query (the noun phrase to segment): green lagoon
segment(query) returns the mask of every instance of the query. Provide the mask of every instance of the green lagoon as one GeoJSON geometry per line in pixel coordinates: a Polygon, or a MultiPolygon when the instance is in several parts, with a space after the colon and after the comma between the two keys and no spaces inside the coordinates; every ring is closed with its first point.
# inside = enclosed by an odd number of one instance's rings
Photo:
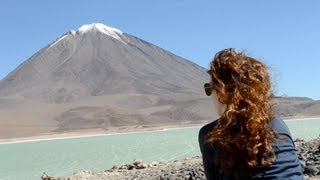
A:
{"type": "MultiPolygon", "coordinates": [[[[40,177],[45,171],[48,175],[55,176],[67,176],[76,171],[85,170],[95,170],[97,171],[111,168],[113,165],[120,164],[131,163],[135,159],[142,159],[147,163],[180,159],[197,155],[200,155],[197,138],[200,127],[194,127],[190,128],[171,129],[160,131],[145,132],[122,134],[66,139],[16,143],[0,144],[0,157],[1,161],[0,168],[0,180],[9,180],[40,179],[40,177]]],[[[309,120],[296,120],[286,121],[294,139],[298,138],[309,139],[319,137],[320,131],[320,119],[311,119],[309,120]]]]}

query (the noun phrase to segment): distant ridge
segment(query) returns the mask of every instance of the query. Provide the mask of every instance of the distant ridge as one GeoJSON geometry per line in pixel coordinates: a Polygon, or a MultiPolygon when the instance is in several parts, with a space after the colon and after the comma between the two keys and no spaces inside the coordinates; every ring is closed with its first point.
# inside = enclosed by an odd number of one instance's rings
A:
{"type": "MultiPolygon", "coordinates": [[[[202,87],[204,82],[208,82],[209,78],[205,69],[192,62],[175,55],[170,52],[115,28],[109,27],[100,23],[93,23],[65,33],[59,38],[36,53],[0,81],[0,138],[7,138],[38,135],[50,133],[94,130],[111,131],[173,125],[187,125],[206,122],[218,117],[213,111],[213,105],[208,97],[204,95],[202,87]]],[[[285,116],[306,115],[310,116],[319,115],[319,102],[307,99],[297,101],[289,98],[277,98],[277,102],[286,102],[285,106],[279,107],[285,116]],[[293,110],[290,103],[294,105],[293,110]]]]}

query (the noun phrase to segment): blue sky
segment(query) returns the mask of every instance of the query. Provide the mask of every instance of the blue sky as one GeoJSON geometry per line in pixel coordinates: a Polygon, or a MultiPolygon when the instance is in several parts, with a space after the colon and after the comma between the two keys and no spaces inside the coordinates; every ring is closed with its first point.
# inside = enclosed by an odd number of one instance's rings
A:
{"type": "Polygon", "coordinates": [[[1,0],[0,5],[0,75],[1,79],[20,64],[39,50],[53,41],[67,31],[78,28],[82,25],[98,22],[114,27],[145,40],[207,68],[214,54],[221,49],[233,47],[239,50],[245,50],[248,54],[261,60],[269,66],[274,80],[276,95],[286,94],[290,96],[305,96],[320,100],[320,10],[320,1],[314,0],[305,1],[273,0],[264,1],[252,0],[245,0],[241,1],[233,0],[216,1],[212,0],[163,0],[159,1],[143,0],[59,0],[52,1],[33,0],[1,0]]]}

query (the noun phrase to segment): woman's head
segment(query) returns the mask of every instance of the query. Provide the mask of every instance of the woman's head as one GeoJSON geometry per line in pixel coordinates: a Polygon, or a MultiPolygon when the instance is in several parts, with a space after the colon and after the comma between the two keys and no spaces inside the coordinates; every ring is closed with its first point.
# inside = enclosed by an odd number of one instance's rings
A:
{"type": "Polygon", "coordinates": [[[228,158],[224,162],[225,169],[234,169],[238,163],[245,163],[244,169],[239,168],[238,172],[240,173],[246,169],[251,169],[259,165],[270,165],[273,159],[272,155],[273,151],[270,145],[275,139],[274,132],[269,128],[268,123],[272,120],[273,116],[272,106],[269,104],[272,96],[270,78],[268,70],[265,64],[253,58],[248,56],[241,52],[239,53],[232,49],[226,49],[217,53],[210,65],[209,73],[211,77],[211,87],[219,102],[225,106],[224,110],[216,128],[208,135],[208,142],[213,143],[217,143],[221,148],[223,152],[228,158]]]}
{"type": "Polygon", "coordinates": [[[216,91],[220,102],[227,105],[236,104],[243,100],[262,101],[268,101],[271,96],[271,84],[269,75],[267,67],[261,62],[242,53],[238,53],[233,49],[226,49],[221,51],[216,54],[213,60],[210,64],[210,69],[208,72],[211,76],[211,83],[212,89],[216,91]]]}

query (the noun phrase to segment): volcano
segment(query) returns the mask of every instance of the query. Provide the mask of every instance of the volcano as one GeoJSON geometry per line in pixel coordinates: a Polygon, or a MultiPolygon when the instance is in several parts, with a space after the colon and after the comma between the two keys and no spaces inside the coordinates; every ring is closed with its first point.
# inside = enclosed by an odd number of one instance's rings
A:
{"type": "Polygon", "coordinates": [[[195,123],[214,118],[213,105],[204,94],[202,89],[203,83],[209,81],[206,70],[196,64],[148,42],[114,28],[98,23],[84,25],[78,29],[67,32],[59,38],[33,55],[0,81],[0,138],[6,138],[35,135],[56,132],[69,132],[81,130],[95,129],[108,130],[115,128],[142,127],[195,123]]]}

